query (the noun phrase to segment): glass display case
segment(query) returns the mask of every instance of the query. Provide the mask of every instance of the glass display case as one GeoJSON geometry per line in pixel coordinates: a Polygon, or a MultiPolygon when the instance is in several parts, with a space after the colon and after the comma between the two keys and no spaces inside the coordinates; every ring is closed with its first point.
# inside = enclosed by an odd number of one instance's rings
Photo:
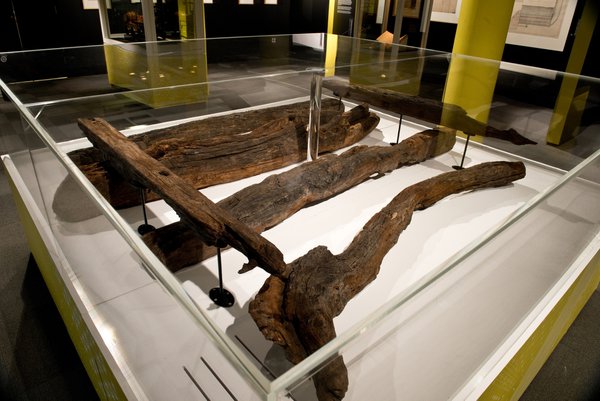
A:
{"type": "MultiPolygon", "coordinates": [[[[421,49],[324,34],[310,34],[122,44],[1,54],[0,85],[5,98],[17,105],[24,127],[2,156],[35,257],[101,399],[158,400],[399,400],[476,399],[492,392],[505,394],[549,348],[600,280],[600,127],[597,115],[600,80],[421,49]],[[204,197],[211,212],[226,210],[237,222],[282,253],[284,274],[259,267],[240,273],[247,260],[237,236],[218,252],[204,252],[202,242],[187,243],[177,230],[201,232],[168,197],[159,198],[140,177],[129,187],[130,201],[118,204],[121,189],[109,150],[95,151],[80,119],[101,119],[138,146],[141,155],[123,158],[125,163],[145,162],[147,154],[164,163],[157,175],[180,175],[204,197]],[[248,312],[276,276],[290,292],[293,262],[324,248],[347,264],[360,259],[353,272],[338,270],[321,283],[306,282],[306,293],[317,290],[314,305],[342,302],[328,318],[336,334],[315,348],[309,335],[326,335],[317,323],[308,334],[299,327],[320,314],[302,318],[311,301],[291,309],[292,298],[265,323],[248,312]],[[331,162],[367,149],[413,149],[420,145],[409,138],[425,131],[453,139],[446,150],[384,168],[380,155],[366,173],[351,162],[319,170],[311,176],[325,192],[318,197],[299,195],[305,202],[275,222],[262,222],[276,213],[277,201],[259,195],[289,193],[307,182],[285,176],[316,162],[331,162]],[[402,207],[379,220],[372,220],[409,188],[431,195],[419,185],[443,174],[463,174],[478,163],[520,162],[526,175],[497,187],[457,190],[431,203],[402,207]],[[279,346],[264,336],[282,312],[296,337],[279,346]],[[329,130],[349,137],[363,130],[354,142],[330,147],[325,137],[329,130]],[[261,130],[292,141],[270,145],[253,138],[261,130]],[[147,236],[165,231],[173,259],[147,236]],[[231,292],[233,301],[218,307],[211,291],[231,292]],[[390,243],[377,262],[363,258],[382,243],[390,243]],[[268,131],[280,120],[297,122],[293,131],[268,131]],[[240,147],[233,152],[214,145],[233,137],[240,147]],[[234,202],[251,205],[249,216],[235,215],[234,202]],[[350,185],[336,187],[339,177],[366,175],[350,185]],[[405,228],[390,233],[398,216],[409,213],[405,228]],[[289,156],[285,162],[272,163],[271,150],[289,156]],[[202,137],[186,143],[186,126],[202,137]],[[208,147],[209,156],[197,163],[188,163],[208,147]],[[354,281],[366,269],[372,272],[360,285],[354,281]],[[169,151],[183,152],[169,162],[162,156],[169,151]],[[299,341],[305,354],[299,358],[292,349],[299,341]],[[282,185],[268,193],[269,177],[282,185]],[[141,225],[152,225],[156,231],[140,234],[141,225]],[[217,172],[209,163],[224,156],[217,172]],[[241,154],[253,155],[240,167],[241,154]],[[356,293],[343,297],[341,286],[356,293]],[[464,90],[453,93],[451,82],[464,90]],[[97,182],[97,174],[112,178],[97,182]],[[477,97],[467,93],[476,86],[477,97]],[[49,68],[41,60],[54,60],[49,68]]],[[[452,175],[444,175],[435,188],[448,188],[452,175]]],[[[314,271],[332,268],[327,262],[314,271]]],[[[164,195],[177,190],[166,185],[164,195]]]]}

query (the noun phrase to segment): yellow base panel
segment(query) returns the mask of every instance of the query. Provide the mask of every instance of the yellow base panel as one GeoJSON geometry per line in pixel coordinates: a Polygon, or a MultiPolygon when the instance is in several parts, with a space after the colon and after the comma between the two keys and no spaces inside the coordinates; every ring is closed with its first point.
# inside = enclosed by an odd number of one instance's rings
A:
{"type": "Polygon", "coordinates": [[[7,174],[8,179],[29,246],[51,295],[58,309],[72,341],[100,399],[104,401],[123,401],[127,399],[107,363],[103,355],[86,325],[73,299],[65,286],[54,262],[40,235],[34,222],[29,213],[25,204],[19,194],[11,177],[7,174]]]}
{"type": "Polygon", "coordinates": [[[501,401],[518,400],[541,368],[598,286],[600,282],[600,251],[594,257],[581,274],[538,328],[478,400],[485,401],[501,401]]]}

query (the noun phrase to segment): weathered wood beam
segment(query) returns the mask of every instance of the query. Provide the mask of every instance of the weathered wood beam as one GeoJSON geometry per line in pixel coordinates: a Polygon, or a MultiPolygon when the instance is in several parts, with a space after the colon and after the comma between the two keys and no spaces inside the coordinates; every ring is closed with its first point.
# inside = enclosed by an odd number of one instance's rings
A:
{"type": "MultiPolygon", "coordinates": [[[[233,181],[302,161],[306,158],[306,136],[307,112],[298,107],[277,108],[261,115],[256,111],[208,119],[138,136],[133,140],[147,153],[161,162],[197,189],[221,183],[233,181]],[[249,117],[255,115],[262,125],[254,125],[252,132],[242,131],[250,125],[249,117]],[[272,117],[278,113],[278,117],[265,122],[265,116],[272,117]],[[206,136],[198,130],[207,130],[206,136]],[[215,133],[220,127],[222,135],[215,133]],[[207,127],[208,120],[212,123],[207,127]]],[[[358,106],[345,113],[332,108],[331,102],[327,102],[326,117],[320,131],[320,152],[329,152],[353,144],[367,135],[377,126],[380,119],[365,106],[358,106]]],[[[90,181],[116,209],[138,205],[139,197],[137,189],[128,184],[105,163],[98,151],[74,151],[69,154],[90,181]]],[[[155,194],[148,194],[148,200],[158,199],[155,194]]],[[[57,199],[62,194],[58,188],[57,199]]]]}
{"type": "MultiPolygon", "coordinates": [[[[266,338],[282,346],[291,362],[297,363],[336,337],[333,318],[341,313],[347,303],[377,276],[383,258],[396,243],[400,234],[409,225],[414,211],[424,209],[449,195],[477,189],[502,186],[524,177],[525,168],[522,162],[492,162],[482,164],[462,170],[445,173],[410,186],[403,190],[386,206],[369,220],[343,253],[334,256],[325,246],[318,246],[288,265],[289,277],[269,277],[255,298],[249,305],[249,312],[266,338]]],[[[342,400],[348,386],[347,372],[341,355],[320,370],[313,379],[320,401],[342,400]]]]}
{"type": "MultiPolygon", "coordinates": [[[[268,177],[260,183],[245,188],[216,204],[256,231],[261,232],[280,223],[304,207],[331,197],[359,184],[374,175],[386,173],[403,166],[421,162],[451,150],[455,142],[455,134],[449,131],[429,130],[414,135],[393,146],[356,146],[340,155],[329,154],[309,163],[302,164],[286,172],[268,177]]],[[[144,235],[143,239],[149,247],[172,272],[199,262],[215,254],[216,250],[205,245],[198,236],[183,223],[177,222],[160,228],[144,235]]]]}
{"type": "MultiPolygon", "coordinates": [[[[202,140],[219,135],[236,135],[246,133],[274,120],[289,116],[297,116],[308,122],[309,101],[304,101],[285,105],[268,107],[200,119],[161,129],[154,130],[129,136],[129,140],[137,144],[142,150],[160,141],[186,137],[189,141],[202,140]]],[[[102,161],[101,151],[92,147],[73,151],[69,153],[70,158],[79,166],[102,161]]],[[[341,114],[344,110],[340,108],[338,99],[323,99],[322,108],[322,120],[324,124],[335,116],[341,114]]]]}
{"type": "Polygon", "coordinates": [[[181,219],[198,233],[206,243],[221,246],[230,245],[245,254],[249,259],[248,265],[258,265],[275,276],[284,276],[286,267],[282,254],[277,247],[219,207],[158,161],[149,156],[103,119],[79,119],[78,124],[91,142],[100,150],[115,169],[130,182],[149,189],[160,195],[177,213],[181,219]]]}
{"type": "MultiPolygon", "coordinates": [[[[306,160],[306,122],[294,116],[290,116],[277,119],[263,125],[245,135],[221,135],[191,143],[185,139],[174,139],[167,141],[161,141],[147,148],[147,153],[170,168],[177,174],[200,188],[220,183],[229,182],[248,177],[306,160]]],[[[367,105],[359,105],[349,111],[335,117],[321,127],[319,146],[322,152],[328,152],[351,145],[361,139],[374,129],[379,122],[379,118],[370,112],[367,105]]]]}
{"type": "Polygon", "coordinates": [[[354,84],[338,79],[332,79],[323,81],[323,86],[331,90],[338,96],[355,100],[359,102],[364,102],[376,107],[396,113],[413,117],[423,121],[441,125],[462,131],[468,135],[478,135],[500,139],[519,145],[532,144],[537,143],[519,134],[515,129],[502,130],[481,122],[469,116],[465,110],[457,105],[442,102],[437,100],[416,96],[412,96],[397,92],[380,88],[354,84]]]}

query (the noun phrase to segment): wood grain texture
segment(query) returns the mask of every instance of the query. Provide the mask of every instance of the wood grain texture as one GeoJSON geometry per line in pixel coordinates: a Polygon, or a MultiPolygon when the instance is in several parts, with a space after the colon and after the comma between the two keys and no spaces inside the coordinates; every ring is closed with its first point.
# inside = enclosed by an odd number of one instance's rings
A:
{"type": "MultiPolygon", "coordinates": [[[[282,346],[291,362],[297,363],[336,337],[333,318],[341,313],[347,303],[377,276],[383,258],[396,243],[400,234],[409,225],[414,211],[424,209],[449,195],[478,189],[502,186],[524,177],[525,168],[522,162],[489,162],[462,170],[445,173],[410,186],[403,190],[386,206],[368,221],[344,252],[334,256],[325,246],[318,246],[288,265],[288,277],[269,277],[250,305],[249,312],[266,338],[282,346]]],[[[340,355],[317,373],[313,378],[319,401],[341,400],[348,389],[347,370],[340,355]]]]}
{"type": "MultiPolygon", "coordinates": [[[[331,154],[323,156],[315,161],[302,164],[286,172],[268,177],[260,183],[245,188],[219,202],[219,206],[256,231],[261,232],[280,223],[304,207],[322,201],[357,185],[375,175],[381,175],[406,165],[418,163],[451,150],[455,142],[455,133],[436,130],[429,130],[416,134],[393,146],[356,146],[339,155],[331,154]]],[[[204,244],[200,237],[182,223],[178,222],[163,227],[144,235],[144,241],[169,269],[174,272],[214,255],[216,250],[204,244]]]]}
{"type": "Polygon", "coordinates": [[[323,81],[323,86],[333,91],[336,95],[372,105],[396,113],[413,117],[423,121],[441,125],[462,131],[468,135],[479,135],[508,141],[517,145],[535,144],[535,142],[523,136],[514,129],[502,130],[483,123],[469,116],[465,110],[457,105],[441,102],[437,100],[416,96],[412,96],[393,91],[375,87],[353,84],[337,79],[323,81]]]}
{"type": "MultiPolygon", "coordinates": [[[[307,102],[293,105],[257,110],[201,120],[166,129],[133,136],[131,140],[147,153],[161,162],[179,176],[187,181],[196,189],[236,180],[289,165],[306,159],[306,127],[308,120],[308,107],[307,102]]],[[[354,143],[370,133],[379,124],[379,118],[365,106],[358,106],[347,112],[338,111],[338,100],[327,99],[324,103],[322,123],[320,131],[320,152],[325,153],[342,148],[354,143]]],[[[140,201],[137,189],[123,180],[102,157],[98,149],[90,148],[69,153],[69,155],[90,181],[116,209],[138,205],[140,201]]],[[[156,200],[157,195],[150,193],[147,200],[156,200]]],[[[56,198],[60,198],[60,189],[56,198]]]]}
{"type": "Polygon", "coordinates": [[[224,246],[229,245],[237,249],[249,258],[249,265],[259,265],[271,274],[278,276],[285,274],[286,265],[278,248],[244,224],[216,205],[181,178],[175,174],[161,163],[148,155],[103,119],[81,119],[77,122],[90,141],[102,152],[113,168],[129,182],[141,187],[150,189],[161,196],[177,213],[183,222],[193,229],[208,244],[224,246]]]}

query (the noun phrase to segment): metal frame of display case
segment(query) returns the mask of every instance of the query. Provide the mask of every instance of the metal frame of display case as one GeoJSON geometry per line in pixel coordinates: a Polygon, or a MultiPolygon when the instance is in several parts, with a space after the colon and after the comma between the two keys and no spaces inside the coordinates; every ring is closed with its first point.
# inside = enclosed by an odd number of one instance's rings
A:
{"type": "MultiPolygon", "coordinates": [[[[410,231],[385,261],[380,274],[335,321],[339,336],[295,366],[289,365],[279,350],[260,338],[244,308],[266,278],[263,271],[237,276],[232,270],[225,273],[226,284],[236,294],[238,306],[232,311],[212,306],[205,287],[213,287],[217,261],[213,258],[173,275],[148,249],[135,230],[141,217],[138,209],[116,211],[68,157],[70,151],[89,145],[75,126],[75,118],[102,113],[127,135],[237,111],[311,99],[317,110],[321,74],[327,80],[334,75],[358,83],[415,95],[421,94],[431,67],[442,66],[431,81],[438,82],[453,55],[397,46],[393,51],[376,42],[319,34],[302,37],[278,36],[165,43],[104,45],[95,49],[107,56],[122,51],[123,71],[141,80],[139,65],[149,65],[146,74],[156,74],[147,86],[113,86],[104,93],[67,98],[55,94],[29,102],[37,88],[29,83],[10,83],[4,72],[0,86],[23,116],[26,147],[2,156],[31,249],[101,399],[257,399],[315,399],[310,382],[314,373],[341,354],[348,365],[351,387],[346,399],[363,399],[377,390],[383,399],[475,399],[519,392],[505,377],[516,378],[522,389],[600,281],[600,228],[598,214],[600,152],[582,138],[584,151],[574,161],[562,151],[542,144],[530,152],[494,141],[472,142],[467,153],[469,160],[522,160],[531,174],[525,183],[503,190],[458,196],[416,217],[410,231]],[[55,192],[67,179],[73,182],[66,206],[80,213],[93,212],[80,222],[56,218],[55,192]],[[160,77],[191,60],[207,63],[191,79],[161,83],[160,77]],[[124,117],[131,109],[147,113],[146,123],[124,117]],[[251,351],[238,338],[241,332],[252,340],[251,351]],[[224,100],[223,94],[237,99],[236,105],[224,100]],[[258,48],[261,56],[243,53],[258,48]],[[202,96],[193,98],[184,95],[191,91],[202,96]],[[225,68],[213,71],[212,63],[225,68]]],[[[454,151],[422,165],[401,169],[298,213],[289,221],[264,234],[285,249],[286,261],[323,241],[338,251],[371,214],[402,187],[443,170],[460,158],[465,141],[460,137],[454,151]]],[[[382,146],[393,141],[401,127],[402,138],[431,125],[377,108],[381,121],[376,131],[361,143],[382,146]]],[[[201,190],[215,201],[269,174],[201,190]]],[[[162,200],[148,205],[152,221],[167,225],[178,218],[162,200]]],[[[225,266],[239,266],[243,256],[235,251],[223,254],[225,266]]],[[[527,104],[504,104],[509,111],[498,114],[503,117],[527,108],[527,104]]],[[[23,60],[43,53],[8,53],[9,60],[23,60]]],[[[534,134],[535,117],[525,123],[525,135],[534,134]]],[[[75,57],[80,49],[48,50],[75,57]]],[[[597,80],[580,77],[591,89],[600,86],[597,80]]],[[[335,95],[323,89],[324,98],[335,95]]]]}

